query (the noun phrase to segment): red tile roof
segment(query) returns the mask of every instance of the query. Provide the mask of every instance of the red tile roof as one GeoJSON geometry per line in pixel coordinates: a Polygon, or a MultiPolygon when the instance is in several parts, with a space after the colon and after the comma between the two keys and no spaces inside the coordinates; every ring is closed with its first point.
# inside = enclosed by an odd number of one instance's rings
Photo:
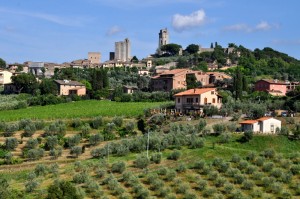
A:
{"type": "Polygon", "coordinates": [[[253,124],[259,122],[256,120],[246,120],[242,122],[239,123],[242,124],[253,124]]]}
{"type": "Polygon", "coordinates": [[[214,88],[197,88],[193,89],[190,89],[176,94],[173,96],[178,96],[193,95],[198,95],[211,91],[216,89],[214,88]]]}
{"type": "Polygon", "coordinates": [[[267,120],[273,118],[271,117],[263,117],[256,120],[258,121],[262,121],[267,120]]]}
{"type": "Polygon", "coordinates": [[[159,75],[167,75],[174,74],[172,75],[186,71],[189,71],[186,69],[172,69],[174,70],[165,71],[161,74],[159,75]]]}

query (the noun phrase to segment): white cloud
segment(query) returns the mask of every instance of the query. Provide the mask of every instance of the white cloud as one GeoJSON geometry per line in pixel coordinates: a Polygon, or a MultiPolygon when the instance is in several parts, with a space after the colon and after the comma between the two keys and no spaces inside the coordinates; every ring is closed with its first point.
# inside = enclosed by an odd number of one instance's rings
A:
{"type": "Polygon", "coordinates": [[[114,26],[110,28],[106,33],[107,37],[108,36],[114,35],[122,31],[122,29],[118,26],[114,26]]]}
{"type": "Polygon", "coordinates": [[[200,10],[199,10],[190,14],[191,15],[185,15],[175,14],[173,17],[172,24],[173,28],[177,31],[180,31],[203,25],[206,21],[206,15],[203,9],[202,9],[200,10]]]}
{"type": "Polygon", "coordinates": [[[236,24],[224,27],[223,30],[226,31],[237,31],[251,33],[249,32],[262,31],[267,31],[273,29],[278,29],[279,27],[279,25],[277,24],[271,24],[265,21],[262,21],[256,25],[253,27],[252,27],[248,25],[243,23],[239,24],[236,24]]]}

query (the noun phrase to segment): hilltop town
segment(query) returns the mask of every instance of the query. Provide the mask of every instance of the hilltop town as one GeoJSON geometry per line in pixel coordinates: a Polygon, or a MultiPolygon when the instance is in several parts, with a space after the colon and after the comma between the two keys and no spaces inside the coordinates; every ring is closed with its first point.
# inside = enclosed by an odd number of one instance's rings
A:
{"type": "Polygon", "coordinates": [[[64,63],[53,63],[38,61],[27,61],[23,63],[7,63],[0,58],[0,174],[0,198],[193,198],[297,198],[300,194],[299,176],[300,172],[300,61],[285,54],[268,47],[251,50],[241,45],[230,43],[225,48],[213,41],[210,47],[204,48],[198,44],[193,44],[183,47],[175,41],[170,42],[168,29],[161,29],[158,34],[158,44],[156,52],[152,52],[146,57],[140,59],[132,54],[130,37],[115,43],[115,51],[109,53],[109,60],[101,62],[101,52],[87,52],[87,57],[64,63]]]}

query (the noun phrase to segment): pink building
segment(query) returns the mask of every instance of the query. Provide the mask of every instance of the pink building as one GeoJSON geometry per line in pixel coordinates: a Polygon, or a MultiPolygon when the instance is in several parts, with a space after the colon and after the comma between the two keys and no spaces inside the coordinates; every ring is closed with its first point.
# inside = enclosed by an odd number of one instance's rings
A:
{"type": "Polygon", "coordinates": [[[81,83],[76,81],[64,80],[55,80],[56,85],[57,83],[58,89],[58,95],[76,95],[81,96],[86,95],[86,89],[85,85],[81,83]]]}
{"type": "Polygon", "coordinates": [[[288,82],[277,80],[275,80],[264,79],[257,81],[255,84],[255,91],[263,91],[267,92],[272,95],[279,96],[285,96],[287,91],[287,85],[290,83],[288,82]]]}

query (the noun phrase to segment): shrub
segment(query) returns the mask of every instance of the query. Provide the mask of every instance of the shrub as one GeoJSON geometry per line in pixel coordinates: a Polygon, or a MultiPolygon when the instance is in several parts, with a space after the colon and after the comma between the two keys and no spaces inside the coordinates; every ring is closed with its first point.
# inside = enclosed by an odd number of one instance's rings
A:
{"type": "Polygon", "coordinates": [[[230,194],[234,189],[234,185],[228,182],[227,181],[224,185],[224,190],[225,194],[230,194]]]}
{"type": "Polygon", "coordinates": [[[170,155],[169,153],[168,159],[174,160],[178,160],[180,158],[181,154],[181,152],[177,150],[174,150],[170,155]]]}
{"type": "Polygon", "coordinates": [[[113,172],[119,173],[123,173],[125,171],[126,167],[125,163],[123,162],[117,162],[113,164],[111,170],[113,172]]]}
{"type": "Polygon", "coordinates": [[[291,171],[293,175],[299,175],[300,173],[300,165],[293,165],[292,167],[291,165],[290,171],[291,171]]]}
{"type": "Polygon", "coordinates": [[[43,176],[47,174],[47,167],[43,164],[40,164],[36,165],[36,166],[34,171],[37,176],[43,176]]]}
{"type": "Polygon", "coordinates": [[[68,147],[73,147],[79,144],[81,139],[81,136],[77,134],[71,137],[68,137],[67,140],[68,147]]]}
{"type": "Polygon", "coordinates": [[[76,173],[73,177],[73,182],[79,184],[88,182],[89,177],[88,173],[84,172],[80,172],[82,173],[76,173]]]}
{"type": "Polygon", "coordinates": [[[164,182],[161,180],[160,179],[156,179],[152,184],[151,182],[151,189],[154,190],[158,190],[164,186],[164,182]]]}
{"type": "Polygon", "coordinates": [[[94,134],[89,137],[89,143],[94,146],[98,145],[98,144],[104,140],[104,138],[102,134],[98,133],[96,134],[94,134]]]}
{"type": "Polygon", "coordinates": [[[193,167],[195,169],[203,169],[203,168],[205,165],[205,161],[204,160],[200,160],[196,162],[193,167]]]}
{"type": "Polygon", "coordinates": [[[81,153],[82,155],[82,147],[80,146],[73,146],[70,151],[71,156],[72,155],[75,155],[76,159],[81,153]]]}
{"type": "Polygon", "coordinates": [[[59,199],[59,198],[63,199],[62,198],[82,199],[83,198],[78,192],[76,188],[72,183],[65,181],[61,180],[63,181],[57,181],[48,187],[47,192],[48,192],[47,199],[51,199],[55,198],[59,199]]]}
{"type": "Polygon", "coordinates": [[[128,133],[132,133],[134,129],[135,125],[134,127],[134,122],[131,121],[131,122],[126,123],[126,124],[125,128],[128,133]]]}
{"type": "Polygon", "coordinates": [[[246,130],[243,135],[243,137],[241,137],[240,141],[243,142],[250,142],[248,141],[252,140],[253,136],[253,131],[251,130],[246,130]]]}
{"type": "Polygon", "coordinates": [[[214,188],[209,188],[205,189],[202,193],[203,197],[207,197],[206,198],[210,197],[216,193],[218,191],[214,188]]]}
{"type": "Polygon", "coordinates": [[[219,135],[226,131],[226,126],[223,124],[214,124],[213,127],[214,133],[217,135],[219,135]]]}
{"type": "Polygon", "coordinates": [[[82,123],[80,118],[74,118],[73,120],[72,118],[71,127],[76,128],[80,127],[82,123]]]}
{"type": "Polygon", "coordinates": [[[168,170],[168,171],[165,178],[167,181],[171,181],[174,180],[177,174],[176,173],[174,170],[168,170]]]}
{"type": "Polygon", "coordinates": [[[117,127],[121,127],[123,123],[123,118],[119,116],[115,116],[112,121],[112,123],[114,123],[117,127]]]}
{"type": "Polygon", "coordinates": [[[262,169],[264,172],[268,172],[272,170],[274,166],[274,163],[270,162],[266,162],[265,164],[264,162],[262,169]]]}
{"type": "Polygon", "coordinates": [[[189,148],[194,149],[198,148],[202,148],[204,145],[204,140],[202,138],[192,135],[189,140],[189,148]]]}
{"type": "Polygon", "coordinates": [[[235,174],[234,177],[234,183],[237,184],[242,184],[244,182],[245,178],[242,174],[235,174]]]}
{"type": "Polygon", "coordinates": [[[52,149],[49,151],[49,155],[52,156],[53,159],[57,159],[58,157],[62,155],[62,148],[61,147],[57,147],[59,148],[52,149]]]}
{"type": "Polygon", "coordinates": [[[224,177],[219,177],[221,176],[217,177],[218,178],[214,179],[214,183],[216,187],[223,187],[224,185],[227,181],[224,177]]]}
{"type": "Polygon", "coordinates": [[[8,150],[13,150],[18,146],[18,142],[17,138],[11,137],[7,138],[6,137],[5,144],[5,148],[8,150]]]}
{"type": "Polygon", "coordinates": [[[43,157],[44,155],[44,149],[39,148],[37,149],[32,149],[28,150],[26,154],[25,153],[25,157],[26,157],[31,160],[37,160],[43,157]]]}
{"type": "Polygon", "coordinates": [[[223,133],[221,133],[220,138],[220,143],[229,143],[231,139],[232,135],[231,137],[231,133],[225,132],[223,133]]]}
{"type": "Polygon", "coordinates": [[[37,130],[41,130],[45,128],[45,122],[42,120],[38,120],[34,122],[36,129],[37,130]]]}
{"type": "Polygon", "coordinates": [[[207,124],[205,119],[200,119],[198,125],[196,126],[199,133],[201,133],[204,129],[206,127],[206,123],[207,124]]]}
{"type": "Polygon", "coordinates": [[[25,183],[25,191],[28,192],[32,192],[36,189],[39,184],[36,180],[31,180],[33,181],[29,181],[25,183]]]}
{"type": "Polygon", "coordinates": [[[177,187],[176,192],[177,193],[183,194],[186,193],[186,192],[189,188],[189,184],[188,184],[184,182],[185,183],[182,183],[177,187]]]}
{"type": "Polygon", "coordinates": [[[8,137],[13,136],[14,132],[18,130],[19,130],[19,124],[17,123],[9,123],[5,125],[4,133],[2,134],[6,137],[8,137]]]}
{"type": "Polygon", "coordinates": [[[142,154],[140,155],[138,155],[137,158],[134,163],[135,165],[135,167],[142,169],[147,167],[150,163],[150,161],[146,155],[142,154]]]}
{"type": "Polygon", "coordinates": [[[262,166],[264,164],[265,160],[265,158],[263,157],[260,157],[256,158],[256,159],[254,163],[254,164],[258,166],[262,166]]]}
{"type": "Polygon", "coordinates": [[[35,139],[29,138],[31,139],[27,140],[25,147],[27,149],[33,149],[37,147],[38,145],[39,144],[37,139],[35,139]]]}
{"type": "Polygon", "coordinates": [[[95,158],[103,158],[107,156],[108,154],[108,152],[106,148],[96,148],[95,150],[94,148],[91,152],[92,157],[95,158]]]}
{"type": "Polygon", "coordinates": [[[36,129],[35,124],[34,123],[30,123],[25,126],[23,135],[26,137],[30,137],[35,133],[36,129]]]}
{"type": "Polygon", "coordinates": [[[80,132],[81,136],[81,137],[88,138],[88,137],[90,133],[91,128],[89,124],[87,123],[85,123],[81,128],[81,134],[80,132]]]}
{"type": "Polygon", "coordinates": [[[207,181],[202,179],[201,179],[196,182],[197,186],[196,184],[196,189],[201,191],[205,190],[205,189],[207,186],[207,181]]]}
{"type": "Polygon", "coordinates": [[[240,156],[236,154],[234,154],[231,159],[231,162],[236,163],[240,162],[241,160],[240,156]]]}
{"type": "Polygon", "coordinates": [[[187,169],[186,165],[184,163],[180,163],[176,169],[177,172],[181,173],[186,171],[187,169]]]}
{"type": "Polygon", "coordinates": [[[153,155],[152,153],[150,160],[155,163],[158,164],[160,163],[162,158],[162,154],[160,153],[154,153],[153,155]]]}
{"type": "Polygon", "coordinates": [[[93,120],[91,122],[91,126],[93,129],[97,129],[103,125],[103,121],[102,116],[100,116],[93,118],[93,120]]]}
{"type": "Polygon", "coordinates": [[[251,190],[254,186],[255,185],[252,181],[248,180],[245,180],[242,184],[242,189],[249,190],[251,190]]]}
{"type": "Polygon", "coordinates": [[[157,172],[158,175],[166,175],[168,171],[169,170],[165,167],[162,167],[158,169],[157,172]]]}
{"type": "Polygon", "coordinates": [[[274,158],[275,157],[275,153],[274,149],[267,149],[263,151],[262,154],[264,157],[269,158],[274,158]]]}
{"type": "Polygon", "coordinates": [[[57,136],[48,136],[46,139],[46,144],[45,146],[47,147],[44,147],[51,150],[55,148],[58,143],[58,140],[57,136]]]}

